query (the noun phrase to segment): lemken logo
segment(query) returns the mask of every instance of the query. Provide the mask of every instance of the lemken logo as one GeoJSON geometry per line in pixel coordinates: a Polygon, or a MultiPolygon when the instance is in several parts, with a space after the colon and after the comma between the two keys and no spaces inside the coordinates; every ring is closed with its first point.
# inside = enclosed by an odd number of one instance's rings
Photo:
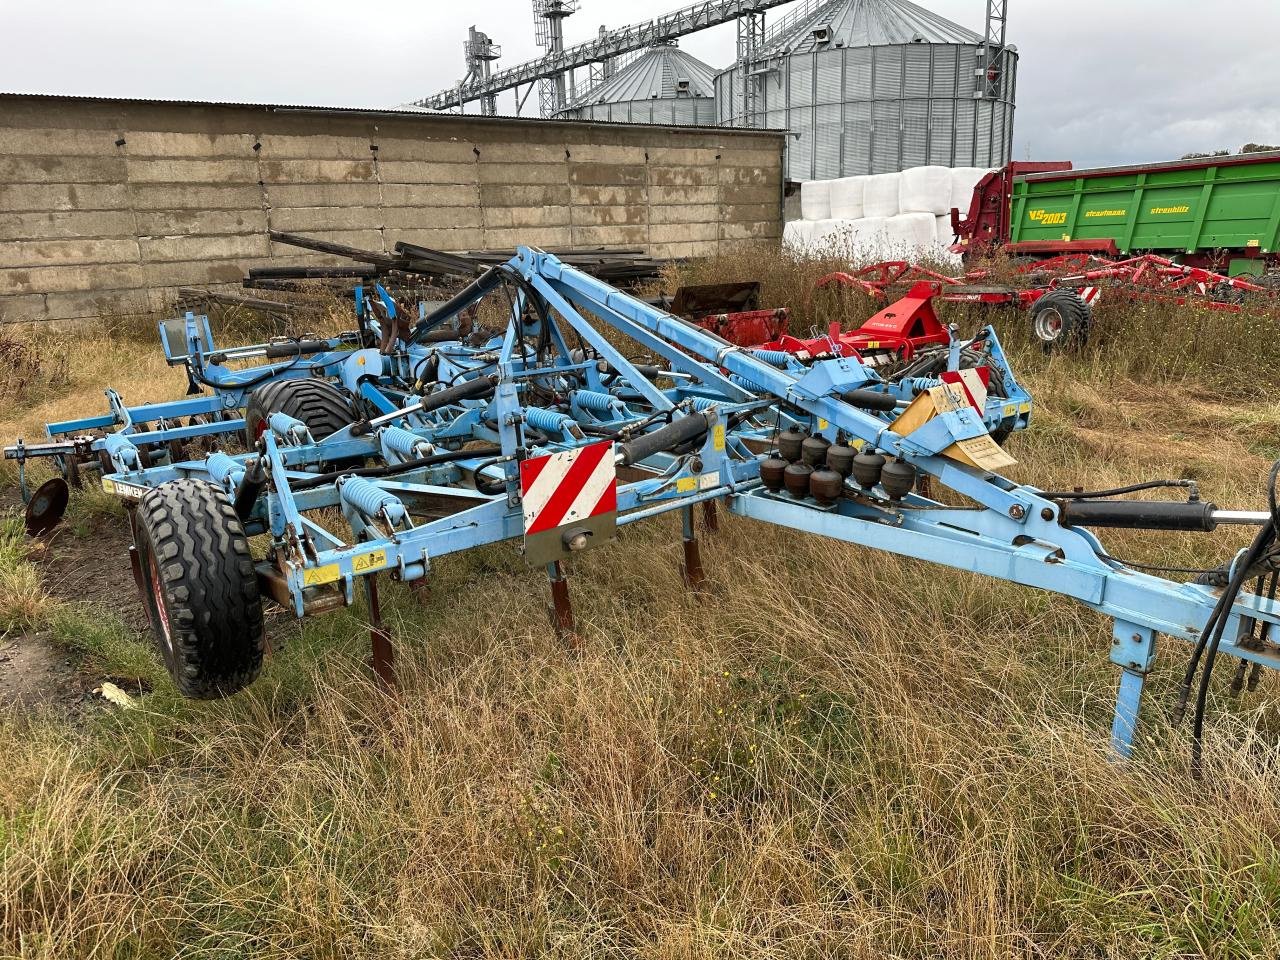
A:
{"type": "Polygon", "coordinates": [[[1036,209],[1028,211],[1028,219],[1044,226],[1051,226],[1062,225],[1066,223],[1067,216],[1067,212],[1051,212],[1044,209],[1036,209]]]}

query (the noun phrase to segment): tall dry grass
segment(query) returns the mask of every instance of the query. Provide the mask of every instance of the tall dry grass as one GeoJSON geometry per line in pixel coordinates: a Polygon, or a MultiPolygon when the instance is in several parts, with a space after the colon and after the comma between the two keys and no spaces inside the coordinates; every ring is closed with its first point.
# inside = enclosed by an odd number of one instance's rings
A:
{"type": "MultiPolygon", "coordinates": [[[[713,592],[697,598],[679,583],[679,528],[670,518],[626,528],[615,546],[590,553],[572,569],[572,589],[585,645],[573,655],[556,642],[547,620],[545,579],[501,546],[436,560],[429,599],[396,587],[385,591],[403,688],[388,698],[370,682],[362,607],[274,629],[282,646],[252,689],[220,704],[182,703],[156,671],[141,710],[105,713],[81,725],[12,715],[0,721],[0,953],[22,957],[625,957],[1236,958],[1280,956],[1280,794],[1273,685],[1233,703],[1216,686],[1205,782],[1187,778],[1185,732],[1168,727],[1168,706],[1186,647],[1166,640],[1147,700],[1137,760],[1113,763],[1105,745],[1116,676],[1106,661],[1109,633],[1105,620],[1062,598],[722,515],[722,532],[703,541],[713,592]]],[[[1015,477],[1049,487],[1192,474],[1218,503],[1256,505],[1280,413],[1270,391],[1224,391],[1242,356],[1205,354],[1200,369],[1130,377],[1120,357],[1043,358],[1011,321],[1005,328],[1038,404],[1034,428],[1011,439],[1015,477]]],[[[95,407],[97,382],[131,361],[129,392],[177,394],[181,387],[133,344],[106,343],[91,357],[75,351],[71,384],[6,414],[5,435],[52,409],[95,407]]],[[[144,671],[141,640],[113,621],[101,601],[61,607],[57,635],[121,670],[144,671]]],[[[1104,539],[1121,556],[1195,564],[1222,560],[1239,538],[1119,533],[1104,539]]],[[[821,265],[755,259],[769,303],[798,302],[821,265]]],[[[699,280],[751,278],[737,258],[695,267],[699,280]]],[[[806,300],[807,322],[857,319],[806,300]]],[[[1164,335],[1196,320],[1171,310],[1164,335]]]]}

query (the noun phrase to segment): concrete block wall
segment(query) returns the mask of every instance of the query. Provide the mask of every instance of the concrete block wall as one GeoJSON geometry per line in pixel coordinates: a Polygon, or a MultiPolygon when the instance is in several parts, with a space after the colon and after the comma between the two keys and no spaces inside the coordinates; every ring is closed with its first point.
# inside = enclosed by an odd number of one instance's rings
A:
{"type": "Polygon", "coordinates": [[[515,245],[641,247],[656,256],[703,256],[781,237],[783,135],[770,132],[631,126],[322,109],[0,95],[0,322],[62,320],[165,309],[179,286],[237,286],[250,265],[322,263],[327,258],[268,241],[267,230],[288,231],[387,252],[401,239],[446,250],[511,248],[515,245]]]}

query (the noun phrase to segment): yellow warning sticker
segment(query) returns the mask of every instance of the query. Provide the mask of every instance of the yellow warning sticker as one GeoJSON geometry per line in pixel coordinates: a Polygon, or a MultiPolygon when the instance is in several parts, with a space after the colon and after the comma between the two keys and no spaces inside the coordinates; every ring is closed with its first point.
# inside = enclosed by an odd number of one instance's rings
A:
{"type": "Polygon", "coordinates": [[[714,427],[713,434],[713,448],[717,451],[724,451],[726,443],[725,436],[725,428],[723,424],[718,424],[714,427]]]}
{"type": "Polygon", "coordinates": [[[826,430],[829,426],[829,422],[825,419],[819,418],[817,421],[819,431],[820,430],[826,430]]]}
{"type": "MultiPolygon", "coordinates": [[[[318,586],[337,581],[342,577],[341,569],[337,562],[303,570],[303,587],[318,586]]],[[[386,566],[387,554],[385,550],[375,550],[356,555],[352,559],[352,570],[356,575],[386,566]]]]}
{"type": "Polygon", "coordinates": [[[318,586],[337,581],[341,577],[340,566],[336,563],[331,563],[319,567],[304,569],[303,574],[303,587],[309,587],[318,586]]]}
{"type": "Polygon", "coordinates": [[[695,476],[677,478],[676,489],[678,493],[686,493],[695,491],[698,487],[699,479],[695,476]]]}
{"type": "Polygon", "coordinates": [[[386,565],[386,550],[378,550],[356,556],[352,562],[354,573],[360,573],[386,565]]]}

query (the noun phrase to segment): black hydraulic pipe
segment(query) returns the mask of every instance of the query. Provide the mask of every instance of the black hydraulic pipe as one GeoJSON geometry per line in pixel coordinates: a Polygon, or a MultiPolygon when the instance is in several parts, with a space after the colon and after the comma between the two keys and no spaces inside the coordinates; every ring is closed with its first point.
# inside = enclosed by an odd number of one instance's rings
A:
{"type": "MultiPolygon", "coordinates": [[[[492,375],[472,379],[429,395],[411,408],[412,412],[429,412],[468,399],[474,399],[493,394],[496,388],[499,377],[492,375]]],[[[352,425],[352,436],[366,435],[374,429],[369,421],[362,421],[352,425]]]]}
{"type": "Polygon", "coordinates": [[[249,518],[267,482],[267,474],[261,457],[256,457],[246,465],[246,470],[236,491],[233,506],[238,518],[243,522],[249,518]]]}
{"type": "Polygon", "coordinates": [[[498,267],[491,267],[451,298],[423,318],[414,328],[410,337],[410,342],[420,342],[426,332],[470,306],[498,287],[504,276],[498,267]]]}
{"type": "Polygon", "coordinates": [[[345,476],[378,477],[390,476],[418,469],[467,459],[490,458],[503,455],[500,446],[487,446],[457,451],[448,451],[397,464],[342,470],[321,474],[290,482],[290,489],[296,491],[309,489],[325,485],[345,476]]]}
{"type": "MultiPolygon", "coordinates": [[[[267,344],[262,355],[268,359],[290,358],[323,352],[334,349],[329,341],[319,340],[303,340],[267,344]]],[[[229,358],[228,354],[224,352],[215,352],[206,357],[211,364],[221,364],[226,362],[229,358]]]]}
{"type": "Polygon", "coordinates": [[[1168,501],[1104,500],[1091,501],[1070,500],[1061,503],[1060,523],[1068,528],[1077,526],[1182,531],[1211,532],[1218,526],[1213,514],[1217,509],[1215,504],[1201,501],[1180,503],[1168,501]]]}
{"type": "Polygon", "coordinates": [[[875,391],[859,389],[852,389],[839,394],[839,398],[845,402],[860,408],[877,411],[891,411],[896,409],[896,399],[888,394],[875,391]]]}
{"type": "Polygon", "coordinates": [[[640,436],[619,446],[620,459],[618,464],[625,466],[639,462],[657,453],[669,450],[695,439],[705,433],[715,421],[717,415],[712,411],[705,411],[683,417],[666,426],[640,436]]]}
{"type": "Polygon", "coordinates": [[[453,404],[462,400],[475,399],[492,394],[497,387],[498,376],[490,375],[472,379],[436,392],[424,397],[419,408],[420,412],[429,412],[453,404]]]}

